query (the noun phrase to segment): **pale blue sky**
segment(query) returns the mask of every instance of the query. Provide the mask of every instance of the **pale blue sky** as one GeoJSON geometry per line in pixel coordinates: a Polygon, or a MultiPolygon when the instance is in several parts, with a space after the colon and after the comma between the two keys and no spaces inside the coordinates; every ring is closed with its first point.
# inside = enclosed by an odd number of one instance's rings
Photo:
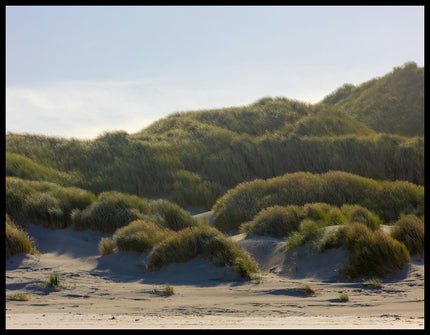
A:
{"type": "Polygon", "coordinates": [[[424,7],[309,7],[274,6],[228,7],[192,7],[188,6],[174,7],[67,7],[46,7],[6,6],[6,131],[12,132],[92,139],[105,131],[122,130],[133,133],[174,112],[247,105],[265,96],[281,96],[314,104],[345,83],[359,84],[373,78],[382,76],[409,61],[414,61],[420,66],[424,66],[424,7]]]}

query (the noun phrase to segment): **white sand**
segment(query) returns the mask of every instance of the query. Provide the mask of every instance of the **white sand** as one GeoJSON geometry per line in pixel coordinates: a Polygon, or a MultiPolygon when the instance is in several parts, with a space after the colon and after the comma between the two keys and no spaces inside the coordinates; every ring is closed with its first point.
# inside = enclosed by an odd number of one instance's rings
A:
{"type": "Polygon", "coordinates": [[[6,298],[22,291],[29,297],[29,301],[6,300],[6,328],[165,328],[171,329],[186,328],[250,328],[319,329],[342,328],[346,329],[365,328],[377,329],[386,328],[424,328],[424,261],[415,258],[393,278],[382,279],[383,286],[379,289],[372,289],[359,281],[349,282],[342,279],[335,270],[339,265],[346,262],[347,254],[339,249],[329,250],[322,254],[312,254],[304,247],[284,254],[282,240],[268,237],[245,238],[241,235],[233,236],[254,258],[260,265],[260,281],[254,280],[248,281],[238,280],[236,273],[226,268],[219,268],[199,258],[183,264],[172,264],[157,272],[146,272],[145,265],[147,254],[123,252],[101,257],[98,252],[98,242],[102,235],[89,231],[77,232],[70,228],[54,231],[30,224],[29,233],[38,243],[40,255],[14,256],[6,262],[6,298]],[[57,272],[63,287],[59,290],[48,289],[44,285],[53,271],[57,272]],[[154,289],[162,289],[167,282],[174,288],[175,294],[164,297],[154,294],[154,289]],[[307,283],[318,292],[313,296],[303,296],[297,289],[307,283]],[[346,302],[339,302],[339,293],[346,293],[350,299],[346,302]]]}

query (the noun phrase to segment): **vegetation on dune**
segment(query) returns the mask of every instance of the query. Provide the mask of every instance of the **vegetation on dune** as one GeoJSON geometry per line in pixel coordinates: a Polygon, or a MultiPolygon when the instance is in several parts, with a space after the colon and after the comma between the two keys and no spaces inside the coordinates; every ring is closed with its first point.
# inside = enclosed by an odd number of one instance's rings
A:
{"type": "Polygon", "coordinates": [[[216,229],[204,224],[199,226],[187,228],[171,236],[154,246],[149,255],[149,261],[148,268],[152,271],[157,270],[164,266],[174,262],[179,263],[187,262],[193,258],[199,256],[213,263],[217,266],[227,266],[234,267],[242,277],[250,278],[252,272],[256,272],[256,266],[252,260],[248,255],[237,243],[225,236],[216,229]]]}
{"type": "Polygon", "coordinates": [[[350,115],[355,119],[363,123],[377,132],[392,133],[408,136],[420,136],[424,135],[424,68],[417,67],[417,63],[409,62],[400,67],[393,68],[393,71],[380,78],[376,78],[366,82],[357,87],[349,84],[344,85],[340,88],[325,98],[322,102],[323,104],[336,106],[350,115]]]}
{"type": "Polygon", "coordinates": [[[346,218],[337,207],[322,203],[313,203],[303,205],[305,206],[290,205],[283,207],[278,205],[262,209],[250,222],[246,222],[240,225],[240,231],[249,235],[267,235],[275,237],[286,238],[289,234],[298,230],[303,220],[310,220],[316,223],[320,228],[325,226],[342,224],[346,222],[346,218]]]}
{"type": "Polygon", "coordinates": [[[221,230],[238,229],[241,223],[252,220],[258,212],[265,208],[277,205],[281,206],[292,205],[303,205],[307,203],[322,202],[339,207],[345,204],[357,204],[370,210],[378,215],[385,221],[392,221],[397,219],[401,213],[409,213],[416,212],[418,215],[424,211],[424,187],[401,181],[390,182],[386,181],[379,181],[339,171],[333,171],[323,174],[314,174],[303,172],[299,172],[265,180],[255,180],[251,182],[245,182],[230,190],[218,200],[213,209],[215,217],[215,226],[221,230]]]}
{"type": "Polygon", "coordinates": [[[112,238],[114,244],[117,247],[118,251],[129,251],[142,252],[150,248],[168,237],[173,235],[174,232],[166,228],[160,226],[153,222],[146,220],[136,220],[125,226],[116,230],[112,238]]]}
{"type": "Polygon", "coordinates": [[[56,183],[62,186],[74,186],[80,184],[82,176],[77,172],[70,172],[68,173],[51,168],[34,162],[30,159],[18,154],[6,152],[6,175],[11,176],[18,177],[22,179],[45,181],[56,183]]]}
{"type": "Polygon", "coordinates": [[[22,254],[35,252],[35,249],[27,233],[15,225],[8,215],[6,213],[5,220],[5,232],[6,244],[5,248],[6,258],[7,259],[16,254],[22,254]]]}
{"type": "Polygon", "coordinates": [[[147,200],[138,197],[134,195],[130,195],[114,191],[109,192],[104,192],[98,195],[96,200],[83,210],[77,209],[73,211],[72,217],[76,230],[84,230],[93,229],[91,230],[107,233],[113,233],[116,229],[126,225],[135,220],[144,218],[144,214],[149,213],[149,205],[147,200]]]}
{"type": "Polygon", "coordinates": [[[344,204],[341,208],[341,212],[347,217],[348,222],[358,222],[364,224],[369,228],[373,230],[378,230],[382,222],[378,215],[359,205],[344,204]]]}
{"type": "Polygon", "coordinates": [[[424,107],[424,71],[414,63],[407,63],[381,78],[376,78],[357,86],[345,84],[317,104],[313,105],[280,97],[265,97],[250,105],[172,114],[135,134],[128,134],[123,131],[105,132],[92,141],[7,133],[6,138],[6,248],[7,256],[32,249],[28,236],[12,223],[27,219],[54,228],[63,228],[73,223],[77,230],[89,229],[113,235],[100,241],[99,248],[102,255],[124,250],[141,252],[150,249],[149,268],[155,270],[172,262],[184,262],[198,255],[216,265],[233,267],[244,277],[250,278],[256,267],[244,250],[220,231],[239,229],[247,234],[256,234],[287,238],[287,249],[313,240],[320,250],[342,246],[351,251],[350,265],[344,271],[349,277],[377,275],[399,268],[409,259],[409,253],[422,254],[424,247],[424,107]],[[182,206],[203,206],[214,211],[216,228],[198,222],[182,206]],[[384,234],[378,229],[383,221],[394,224],[391,235],[384,234]],[[335,225],[340,229],[325,229],[335,225]]]}
{"type": "Polygon", "coordinates": [[[347,249],[351,251],[349,265],[341,271],[352,279],[359,276],[366,276],[370,277],[375,276],[381,277],[391,273],[402,268],[406,263],[410,261],[410,255],[405,245],[386,234],[380,231],[373,231],[361,223],[352,223],[344,227],[340,232],[339,238],[345,240],[344,244],[347,249]]]}
{"type": "Polygon", "coordinates": [[[403,243],[411,254],[418,254],[420,257],[424,250],[425,237],[424,230],[424,221],[412,214],[407,215],[402,215],[399,220],[395,222],[393,227],[391,230],[391,236],[397,240],[403,243]]]}
{"type": "Polygon", "coordinates": [[[303,171],[322,173],[332,170],[344,171],[374,179],[403,180],[422,185],[424,181],[423,98],[423,70],[412,63],[408,63],[382,78],[374,79],[358,87],[345,85],[319,103],[314,105],[280,97],[274,98],[267,97],[245,106],[173,114],[132,135],[123,131],[107,132],[92,140],[54,138],[37,135],[6,134],[7,175],[28,179],[54,182],[64,186],[74,186],[88,190],[96,194],[113,190],[145,197],[169,195],[169,199],[183,206],[191,205],[211,207],[222,192],[246,180],[258,178],[270,178],[288,173],[303,171]]]}
{"type": "Polygon", "coordinates": [[[6,177],[6,211],[14,220],[30,219],[37,223],[54,228],[63,228],[71,224],[72,211],[75,209],[83,209],[93,202],[95,198],[94,194],[88,191],[74,187],[62,187],[57,184],[48,182],[24,180],[16,177],[6,177]]]}

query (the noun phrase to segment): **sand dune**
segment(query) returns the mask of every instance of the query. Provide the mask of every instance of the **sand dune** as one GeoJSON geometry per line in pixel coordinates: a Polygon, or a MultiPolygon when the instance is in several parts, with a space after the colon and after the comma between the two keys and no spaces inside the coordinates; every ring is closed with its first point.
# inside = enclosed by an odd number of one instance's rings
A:
{"type": "Polygon", "coordinates": [[[217,267],[199,258],[183,264],[172,264],[156,272],[147,272],[145,266],[147,254],[123,252],[101,257],[98,253],[98,242],[103,235],[91,231],[77,232],[70,228],[59,230],[51,230],[35,225],[29,225],[29,234],[38,244],[40,255],[14,256],[6,262],[6,297],[11,297],[14,293],[23,292],[29,297],[29,301],[18,301],[9,298],[6,303],[6,328],[268,328],[318,328],[322,329],[333,328],[424,328],[424,256],[420,261],[415,258],[396,277],[382,280],[383,286],[379,289],[372,289],[359,281],[347,282],[340,277],[336,270],[337,266],[347,260],[347,254],[339,249],[329,250],[322,254],[312,254],[304,247],[287,253],[283,252],[284,240],[267,237],[247,237],[241,235],[231,236],[255,258],[261,271],[257,280],[245,281],[238,278],[236,273],[226,268],[217,267]],[[55,271],[59,276],[62,286],[58,291],[44,286],[50,274],[55,271]],[[155,290],[163,288],[167,282],[174,288],[175,294],[168,296],[154,294],[155,290]],[[317,293],[312,296],[304,296],[299,289],[304,284],[310,285],[317,293]],[[346,293],[350,300],[342,303],[338,298],[340,293],[346,293]]]}

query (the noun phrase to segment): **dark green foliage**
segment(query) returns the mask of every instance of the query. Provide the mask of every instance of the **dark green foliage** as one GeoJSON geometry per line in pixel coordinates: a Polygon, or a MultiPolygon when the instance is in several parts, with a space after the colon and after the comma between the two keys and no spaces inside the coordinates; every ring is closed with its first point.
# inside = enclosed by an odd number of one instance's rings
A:
{"type": "Polygon", "coordinates": [[[189,205],[193,206],[204,205],[210,209],[215,202],[222,194],[221,188],[218,184],[206,180],[202,180],[200,176],[185,170],[179,170],[176,174],[175,182],[173,186],[172,196],[171,200],[182,206],[189,205]]]}
{"type": "Polygon", "coordinates": [[[161,227],[155,223],[147,220],[136,220],[127,225],[116,230],[112,238],[114,243],[117,247],[118,251],[130,251],[141,252],[152,247],[156,244],[168,237],[173,235],[173,232],[167,228],[161,227]]]}
{"type": "Polygon", "coordinates": [[[149,261],[148,268],[153,271],[158,269],[173,262],[180,263],[186,262],[198,256],[211,262],[218,266],[234,266],[242,277],[249,278],[252,272],[256,272],[256,267],[252,260],[248,255],[237,243],[225,236],[217,230],[206,225],[201,225],[184,229],[159,243],[153,248],[149,256],[149,261]]]}
{"type": "Polygon", "coordinates": [[[294,231],[298,231],[304,220],[310,220],[316,224],[320,228],[331,225],[337,225],[345,223],[346,219],[337,207],[322,203],[313,203],[302,206],[290,205],[285,207],[277,206],[269,207],[260,211],[251,222],[243,223],[240,227],[241,231],[249,235],[267,235],[275,237],[286,238],[294,231]]]}
{"type": "Polygon", "coordinates": [[[292,231],[296,231],[300,223],[304,216],[302,207],[292,205],[285,207],[277,206],[269,207],[260,211],[254,218],[252,221],[244,223],[240,226],[240,231],[249,235],[267,235],[275,237],[287,237],[292,231]]]}
{"type": "Polygon", "coordinates": [[[162,225],[171,230],[178,231],[188,227],[196,226],[198,223],[191,215],[191,214],[182,209],[180,206],[169,201],[160,199],[150,202],[150,213],[160,215],[163,219],[162,225]]]}
{"type": "Polygon", "coordinates": [[[62,187],[55,183],[36,181],[29,181],[14,177],[6,177],[6,212],[16,220],[31,219],[36,223],[53,228],[63,228],[71,224],[71,214],[73,209],[83,209],[92,203],[95,199],[94,194],[85,190],[73,187],[62,187]]]}
{"type": "Polygon", "coordinates": [[[349,266],[342,271],[352,279],[358,276],[384,276],[402,268],[404,264],[410,261],[410,257],[407,249],[404,244],[394,239],[388,235],[380,231],[373,231],[361,223],[355,223],[345,226],[343,233],[346,248],[351,251],[349,266]]]}
{"type": "Polygon", "coordinates": [[[97,199],[84,210],[75,209],[73,212],[72,217],[76,230],[82,230],[93,229],[91,230],[107,233],[112,233],[119,228],[127,225],[131,222],[140,219],[144,219],[144,214],[149,213],[150,209],[148,201],[139,197],[114,191],[109,192],[104,192],[98,195],[97,199]]]}
{"type": "Polygon", "coordinates": [[[424,228],[424,221],[412,214],[404,216],[401,216],[399,220],[395,222],[393,227],[391,231],[391,236],[397,240],[403,243],[411,254],[416,254],[421,256],[424,250],[425,239],[424,228]]]}
{"type": "Polygon", "coordinates": [[[359,205],[354,205],[344,204],[341,208],[341,212],[345,215],[349,223],[357,222],[361,223],[365,225],[372,230],[378,230],[381,224],[382,224],[382,220],[374,213],[363,207],[359,205]]]}
{"type": "Polygon", "coordinates": [[[315,174],[299,172],[265,180],[257,180],[240,184],[229,191],[217,201],[213,208],[215,216],[215,226],[222,230],[237,229],[241,223],[252,220],[259,211],[265,208],[277,205],[283,206],[290,205],[301,205],[314,202],[322,202],[339,207],[345,204],[358,204],[374,212],[386,221],[396,220],[401,213],[414,211],[422,213],[424,206],[424,187],[401,181],[390,182],[386,181],[378,181],[339,171],[332,171],[324,174],[315,174]]]}

